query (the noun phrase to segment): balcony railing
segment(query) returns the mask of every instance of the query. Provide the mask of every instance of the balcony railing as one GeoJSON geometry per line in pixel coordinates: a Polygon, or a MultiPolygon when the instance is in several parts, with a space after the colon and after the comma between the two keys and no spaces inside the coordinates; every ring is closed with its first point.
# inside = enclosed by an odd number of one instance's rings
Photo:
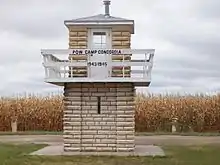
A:
{"type": "Polygon", "coordinates": [[[68,82],[132,82],[139,86],[145,86],[150,84],[151,78],[151,73],[153,65],[153,59],[155,51],[154,49],[123,49],[109,50],[103,49],[99,50],[75,49],[53,50],[48,49],[40,51],[44,60],[43,65],[45,69],[45,82],[61,85],[68,82]]]}

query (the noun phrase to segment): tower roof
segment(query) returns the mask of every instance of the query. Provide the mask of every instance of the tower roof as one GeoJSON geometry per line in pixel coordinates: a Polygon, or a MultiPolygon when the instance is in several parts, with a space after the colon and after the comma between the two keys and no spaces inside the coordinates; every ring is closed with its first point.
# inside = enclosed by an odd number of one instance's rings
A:
{"type": "Polygon", "coordinates": [[[97,15],[86,17],[79,18],[70,20],[66,20],[65,23],[67,22],[71,22],[69,21],[74,22],[132,22],[133,20],[126,19],[118,17],[111,16],[107,16],[103,14],[99,14],[97,15]]]}
{"type": "Polygon", "coordinates": [[[127,19],[113,16],[110,15],[109,9],[110,1],[106,0],[104,0],[105,10],[105,14],[101,14],[85,17],[74,19],[69,20],[65,20],[64,23],[66,26],[71,25],[104,25],[127,25],[132,26],[132,30],[134,33],[134,20],[127,19]]]}

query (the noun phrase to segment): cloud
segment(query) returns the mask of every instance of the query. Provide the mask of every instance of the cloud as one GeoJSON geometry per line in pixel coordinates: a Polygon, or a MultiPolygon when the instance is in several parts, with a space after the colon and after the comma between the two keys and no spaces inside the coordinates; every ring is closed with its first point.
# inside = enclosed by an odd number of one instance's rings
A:
{"type": "MultiPolygon", "coordinates": [[[[153,71],[152,72],[152,82],[149,88],[138,88],[138,91],[149,91],[155,93],[172,92],[213,92],[220,91],[220,67],[219,63],[220,59],[220,48],[219,50],[220,36],[219,32],[220,26],[219,17],[220,15],[219,10],[220,4],[218,0],[193,0],[183,0],[158,0],[152,1],[140,0],[136,1],[126,0],[113,0],[110,11],[112,15],[135,20],[135,33],[132,37],[132,48],[152,48],[156,49],[153,71]]],[[[31,92],[42,93],[56,91],[62,91],[62,88],[50,84],[44,83],[44,70],[42,66],[42,58],[40,53],[40,49],[49,48],[68,48],[68,33],[67,29],[64,25],[64,20],[70,19],[103,13],[103,3],[99,0],[83,0],[79,1],[75,0],[68,0],[64,1],[54,0],[37,1],[33,0],[22,0],[18,1],[14,0],[9,1],[5,0],[0,0],[0,50],[1,54],[0,59],[0,72],[1,78],[0,95],[8,95],[26,91],[31,92]]]]}
{"type": "Polygon", "coordinates": [[[67,35],[67,30],[64,25],[64,19],[70,19],[75,18],[78,16],[82,16],[86,14],[91,14],[95,12],[95,7],[98,6],[97,0],[89,1],[83,0],[79,1],[75,0],[65,0],[65,3],[58,0],[34,1],[36,0],[20,0],[18,4],[15,0],[9,1],[4,0],[0,2],[0,17],[1,25],[0,29],[4,31],[8,31],[13,32],[20,33],[26,37],[42,39],[52,38],[57,39],[62,36],[67,35]]]}
{"type": "Polygon", "coordinates": [[[211,0],[207,1],[203,1],[203,3],[199,3],[197,9],[197,13],[199,16],[200,17],[206,20],[213,20],[213,21],[220,18],[220,9],[219,11],[220,1],[218,0],[211,0]]]}

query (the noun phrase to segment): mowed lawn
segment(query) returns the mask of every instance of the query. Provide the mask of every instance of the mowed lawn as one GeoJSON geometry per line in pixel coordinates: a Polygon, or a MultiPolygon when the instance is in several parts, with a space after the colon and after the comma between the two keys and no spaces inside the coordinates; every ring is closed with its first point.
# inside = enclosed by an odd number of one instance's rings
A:
{"type": "Polygon", "coordinates": [[[45,146],[43,145],[36,145],[30,144],[20,145],[4,144],[0,144],[0,165],[220,165],[220,146],[215,145],[211,146],[168,146],[163,147],[167,155],[166,157],[154,157],[156,158],[148,157],[115,157],[111,156],[107,157],[83,156],[49,156],[31,156],[27,155],[27,154],[45,146]]]}

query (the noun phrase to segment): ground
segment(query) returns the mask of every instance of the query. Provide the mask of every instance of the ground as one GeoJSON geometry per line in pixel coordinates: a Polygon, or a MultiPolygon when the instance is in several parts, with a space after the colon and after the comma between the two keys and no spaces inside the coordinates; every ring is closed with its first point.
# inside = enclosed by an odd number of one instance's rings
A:
{"type": "Polygon", "coordinates": [[[52,157],[44,156],[31,156],[26,154],[43,147],[43,145],[29,144],[22,144],[17,145],[7,144],[0,144],[0,164],[3,165],[63,165],[149,165],[193,165],[218,165],[220,160],[219,156],[220,154],[220,145],[214,146],[171,146],[167,146],[163,147],[166,153],[167,153],[167,157],[119,157],[107,156],[103,157],[87,156],[67,156],[63,157],[59,156],[52,157]]]}
{"type": "Polygon", "coordinates": [[[46,156],[31,156],[27,154],[42,148],[47,145],[56,145],[62,143],[62,136],[58,135],[33,135],[19,136],[16,135],[12,136],[0,136],[0,142],[3,144],[0,144],[0,165],[24,165],[22,164],[35,165],[99,165],[105,164],[106,165],[143,165],[147,164],[152,165],[208,165],[218,165],[220,161],[220,136],[205,137],[195,136],[164,136],[166,135],[158,136],[136,136],[136,144],[142,145],[147,144],[155,144],[161,146],[164,150],[167,156],[162,158],[160,157],[107,157],[81,156],[68,156],[63,157],[59,156],[55,156],[50,157],[46,156]],[[30,144],[35,143],[37,144],[30,144]]]}
{"type": "MultiPolygon", "coordinates": [[[[153,145],[151,144],[160,145],[195,145],[214,144],[220,144],[220,136],[183,136],[161,135],[159,136],[136,136],[135,139],[135,143],[138,145],[153,145]]],[[[0,136],[0,142],[7,142],[20,143],[24,143],[29,142],[39,144],[44,144],[57,145],[62,144],[62,135],[17,135],[9,136],[11,135],[6,135],[4,136],[0,136]]]]}

